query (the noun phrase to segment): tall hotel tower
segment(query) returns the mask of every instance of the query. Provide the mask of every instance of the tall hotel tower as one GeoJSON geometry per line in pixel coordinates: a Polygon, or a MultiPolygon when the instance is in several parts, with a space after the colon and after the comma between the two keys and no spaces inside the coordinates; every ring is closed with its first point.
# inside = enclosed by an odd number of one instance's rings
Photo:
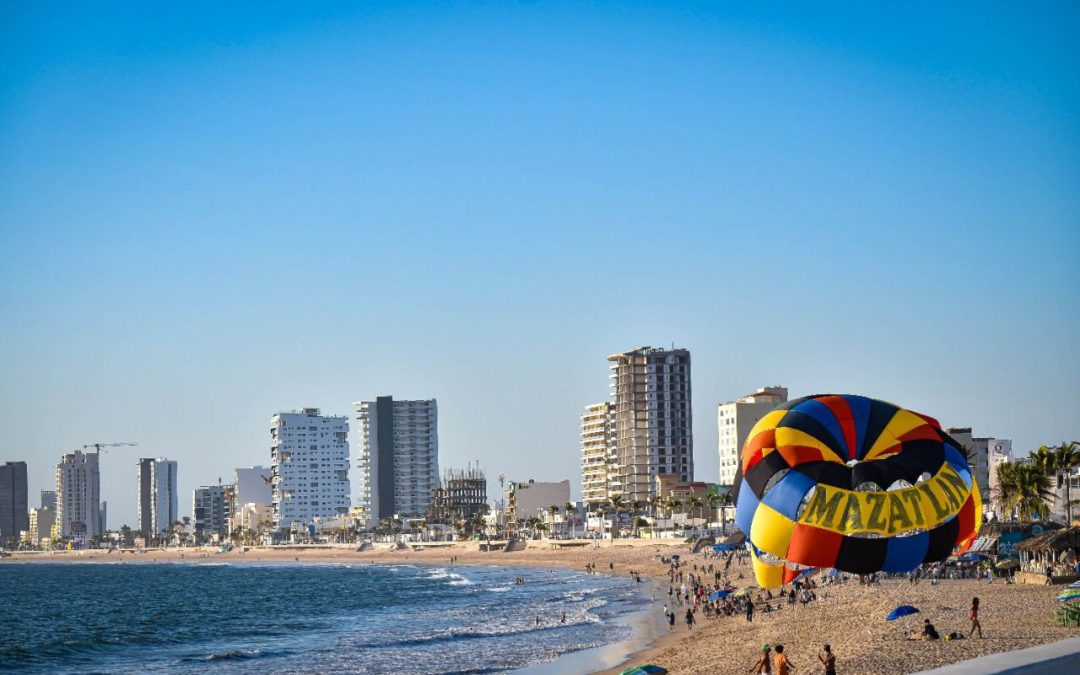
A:
{"type": "Polygon", "coordinates": [[[103,516],[101,512],[99,453],[84,453],[77,450],[72,453],[63,455],[56,467],[56,511],[57,528],[61,537],[78,536],[89,538],[103,533],[103,516]]]}
{"type": "Polygon", "coordinates": [[[676,474],[680,481],[689,482],[694,480],[691,393],[691,364],[689,350],[643,347],[635,350],[609,356],[614,407],[614,456],[616,464],[611,481],[613,494],[621,494],[625,503],[647,500],[656,493],[656,475],[661,474],[676,474]]]}
{"type": "Polygon", "coordinates": [[[316,407],[275,414],[271,419],[272,501],[275,528],[290,528],[293,523],[312,524],[318,519],[331,519],[348,514],[350,503],[348,432],[348,419],[344,416],[323,416],[316,407]]]}
{"type": "Polygon", "coordinates": [[[358,467],[362,482],[359,503],[369,526],[377,526],[382,518],[398,515],[406,517],[423,517],[429,508],[432,489],[439,487],[438,462],[437,400],[396,400],[386,395],[375,400],[354,403],[360,431],[358,467]]]}
{"type": "Polygon", "coordinates": [[[177,462],[165,459],[141,458],[138,462],[138,490],[139,498],[137,511],[138,531],[148,544],[151,539],[160,535],[178,521],[177,462]]]}

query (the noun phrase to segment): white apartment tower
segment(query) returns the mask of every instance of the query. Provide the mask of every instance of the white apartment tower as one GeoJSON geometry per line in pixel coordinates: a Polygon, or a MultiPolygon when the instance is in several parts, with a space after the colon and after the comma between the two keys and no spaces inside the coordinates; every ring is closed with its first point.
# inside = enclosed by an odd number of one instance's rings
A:
{"type": "Polygon", "coordinates": [[[753,426],[767,413],[788,400],[788,389],[782,386],[773,386],[759,389],[753,393],[730,402],[723,403],[718,406],[719,456],[719,484],[729,486],[733,485],[738,468],[741,450],[753,426]]]}
{"type": "Polygon", "coordinates": [[[139,496],[137,514],[140,535],[148,542],[170,528],[178,519],[177,462],[161,458],[143,458],[138,461],[138,492],[139,496]]]}
{"type": "Polygon", "coordinates": [[[99,453],[84,453],[77,450],[72,453],[63,455],[56,467],[56,517],[58,530],[61,537],[79,536],[88,538],[103,533],[100,494],[99,453]]]}
{"type": "Polygon", "coordinates": [[[614,410],[615,455],[616,465],[612,479],[611,493],[623,495],[623,502],[646,501],[655,494],[655,479],[658,474],[676,474],[682,482],[693,481],[693,456],[690,353],[685,349],[642,348],[609,356],[614,410]]]}
{"type": "Polygon", "coordinates": [[[360,506],[367,517],[369,526],[377,526],[382,518],[398,515],[405,517],[423,517],[429,508],[431,489],[439,487],[438,462],[437,400],[395,400],[389,395],[374,400],[355,403],[357,421],[360,428],[358,467],[362,482],[359,495],[360,506]]]}
{"type": "Polygon", "coordinates": [[[290,528],[293,523],[313,524],[317,520],[334,518],[348,514],[350,502],[350,486],[348,474],[348,421],[346,416],[323,416],[316,407],[275,414],[271,421],[271,476],[274,523],[277,528],[290,528]]]}
{"type": "Polygon", "coordinates": [[[585,504],[606,503],[612,490],[619,487],[614,481],[613,467],[616,461],[614,411],[614,404],[610,402],[587,405],[581,419],[582,465],[582,499],[585,504]]]}

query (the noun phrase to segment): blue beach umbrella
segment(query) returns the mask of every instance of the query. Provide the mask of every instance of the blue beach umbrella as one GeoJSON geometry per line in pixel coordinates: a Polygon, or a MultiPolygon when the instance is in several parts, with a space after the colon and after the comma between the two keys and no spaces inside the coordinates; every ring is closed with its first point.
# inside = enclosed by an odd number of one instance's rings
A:
{"type": "Polygon", "coordinates": [[[709,595],[708,599],[710,602],[725,598],[732,594],[733,591],[727,590],[718,590],[709,595]]]}
{"type": "Polygon", "coordinates": [[[1067,589],[1060,595],[1056,597],[1060,601],[1064,601],[1080,599],[1080,588],[1074,588],[1072,589],[1067,589]]]}
{"type": "Polygon", "coordinates": [[[895,608],[887,617],[887,621],[891,621],[920,612],[920,610],[913,606],[907,605],[903,605],[895,608]]]}
{"type": "Polygon", "coordinates": [[[646,665],[636,666],[623,671],[620,675],[665,675],[669,672],[667,669],[655,664],[644,664],[646,665]]]}
{"type": "Polygon", "coordinates": [[[991,559],[989,557],[982,554],[974,553],[966,553],[958,557],[958,559],[965,562],[977,562],[988,561],[991,559]]]}

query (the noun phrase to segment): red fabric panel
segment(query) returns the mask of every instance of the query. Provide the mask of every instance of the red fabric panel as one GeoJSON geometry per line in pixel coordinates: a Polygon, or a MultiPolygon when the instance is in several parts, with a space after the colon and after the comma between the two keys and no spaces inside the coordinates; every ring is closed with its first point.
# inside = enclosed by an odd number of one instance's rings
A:
{"type": "Polygon", "coordinates": [[[855,424],[852,412],[847,400],[840,396],[827,396],[816,399],[829,408],[836,418],[842,430],[850,460],[857,453],[855,424]]]}
{"type": "Polygon", "coordinates": [[[742,450],[743,473],[746,473],[762,459],[762,450],[766,448],[775,448],[775,429],[767,429],[746,441],[742,450]]]}
{"type": "Polygon", "coordinates": [[[842,540],[842,535],[813,526],[797,523],[794,528],[786,557],[789,561],[808,566],[823,567],[832,567],[836,563],[842,540]]]}

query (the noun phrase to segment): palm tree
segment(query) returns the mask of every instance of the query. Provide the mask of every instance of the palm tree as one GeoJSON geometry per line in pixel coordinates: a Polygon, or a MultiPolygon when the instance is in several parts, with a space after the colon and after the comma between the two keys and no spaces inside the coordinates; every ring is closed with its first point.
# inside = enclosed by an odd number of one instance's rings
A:
{"type": "Polygon", "coordinates": [[[998,488],[995,497],[1004,512],[1015,510],[1021,521],[1028,521],[1033,513],[1037,517],[1044,517],[1049,510],[1047,501],[1053,499],[1050,480],[1042,466],[1035,463],[1016,464],[1012,463],[1004,463],[997,466],[998,488]]]}
{"type": "Polygon", "coordinates": [[[1062,442],[1052,453],[1053,467],[1056,473],[1064,474],[1066,521],[1066,525],[1072,526],[1071,480],[1073,469],[1080,464],[1080,443],[1073,441],[1071,442],[1062,442]]]}
{"type": "Polygon", "coordinates": [[[614,538],[617,525],[618,515],[623,511],[624,507],[623,499],[621,495],[616,495],[609,497],[609,504],[614,514],[612,520],[611,530],[612,538],[614,538]]]}
{"type": "MultiPolygon", "coordinates": [[[[570,502],[564,504],[563,508],[565,516],[565,518],[569,523],[570,516],[576,512],[576,508],[574,504],[570,502]]],[[[576,537],[576,532],[571,533],[576,537]]],[[[576,524],[574,525],[575,529],[576,529],[576,524]]]]}
{"type": "MultiPolygon", "coordinates": [[[[704,505],[703,499],[693,494],[688,500],[688,505],[690,512],[694,512],[696,509],[699,519],[701,515],[701,510],[704,505]]],[[[695,522],[695,533],[697,530],[697,526],[695,522]]]]}
{"type": "Polygon", "coordinates": [[[555,528],[556,517],[560,511],[560,507],[557,505],[550,505],[548,508],[551,518],[552,528],[552,532],[554,532],[555,528]]]}

